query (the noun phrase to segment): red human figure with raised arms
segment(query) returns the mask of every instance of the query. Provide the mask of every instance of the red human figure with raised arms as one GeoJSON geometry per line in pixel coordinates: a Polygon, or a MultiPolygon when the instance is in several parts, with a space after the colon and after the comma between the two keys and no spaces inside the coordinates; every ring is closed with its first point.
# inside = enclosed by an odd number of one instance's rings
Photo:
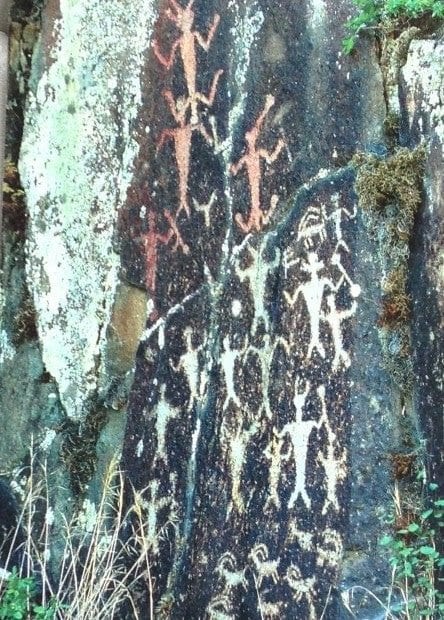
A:
{"type": "MultiPolygon", "coordinates": [[[[190,167],[190,157],[192,137],[193,132],[199,131],[208,142],[212,144],[212,140],[202,124],[192,124],[192,122],[186,122],[186,114],[190,104],[190,100],[181,97],[175,100],[171,91],[167,90],[163,93],[171,113],[177,124],[177,127],[163,129],[160,135],[157,147],[157,151],[161,149],[167,140],[171,139],[173,141],[179,179],[178,183],[179,189],[179,207],[176,216],[182,211],[185,211],[186,215],[190,216],[190,207],[188,201],[188,182],[190,167]]],[[[216,93],[217,83],[223,71],[218,71],[213,79],[213,83],[209,98],[206,100],[208,106],[212,106],[216,93]]]]}
{"type": "Polygon", "coordinates": [[[266,214],[262,210],[260,193],[262,176],[261,167],[261,159],[265,160],[268,164],[272,164],[277,158],[285,145],[284,139],[280,138],[277,143],[274,149],[270,152],[263,148],[258,148],[257,143],[263,124],[268,113],[275,102],[275,98],[269,94],[266,99],[265,106],[254,125],[245,135],[245,139],[247,146],[245,153],[237,163],[231,165],[230,171],[233,175],[237,175],[245,167],[250,189],[250,195],[251,203],[249,216],[245,219],[240,213],[236,213],[235,220],[243,232],[248,233],[253,230],[259,232],[265,223],[267,224],[277,204],[278,199],[276,195],[272,195],[270,208],[266,214]]]}
{"type": "MultiPolygon", "coordinates": [[[[159,232],[158,227],[158,214],[153,210],[148,211],[148,232],[144,235],[145,263],[146,267],[145,280],[148,292],[152,297],[154,302],[156,289],[156,285],[158,258],[158,250],[160,245],[166,245],[175,237],[176,240],[173,248],[176,252],[180,248],[184,254],[189,254],[189,247],[184,242],[177,227],[175,220],[168,211],[164,210],[164,218],[168,221],[170,228],[165,232],[159,232]]],[[[151,319],[157,318],[157,312],[154,310],[151,315],[151,319]]]]}
{"type": "Polygon", "coordinates": [[[160,63],[168,70],[173,66],[177,50],[180,50],[191,110],[191,123],[195,125],[198,121],[198,113],[197,108],[199,102],[206,103],[206,98],[196,90],[197,63],[196,41],[207,53],[213,39],[220,20],[220,16],[215,14],[206,38],[201,34],[193,29],[195,15],[192,9],[195,0],[191,0],[185,8],[180,5],[176,0],[169,0],[169,5],[164,14],[177,26],[181,34],[173,43],[169,56],[165,56],[161,51],[157,40],[153,40],[153,49],[156,56],[160,63]]]}

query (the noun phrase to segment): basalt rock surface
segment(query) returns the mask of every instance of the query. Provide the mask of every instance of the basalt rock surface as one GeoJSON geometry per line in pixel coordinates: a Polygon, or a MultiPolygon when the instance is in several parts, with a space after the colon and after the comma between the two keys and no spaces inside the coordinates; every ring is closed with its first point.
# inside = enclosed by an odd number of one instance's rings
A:
{"type": "Polygon", "coordinates": [[[19,466],[32,432],[77,491],[97,500],[102,472],[117,452],[130,487],[142,493],[150,543],[156,617],[183,619],[333,619],[350,617],[347,605],[361,618],[378,618],[381,611],[370,596],[349,594],[355,585],[381,594],[390,581],[387,563],[376,547],[383,517],[391,511],[394,478],[414,479],[413,470],[395,470],[396,455],[424,457],[431,479],[437,478],[442,448],[442,343],[439,336],[443,313],[442,250],[443,46],[438,37],[412,40],[404,65],[397,67],[396,146],[384,120],[393,112],[393,84],[388,101],[385,68],[371,40],[361,41],[354,56],[343,56],[340,46],[351,5],[347,0],[194,0],[130,0],[49,0],[42,11],[42,28],[33,55],[19,167],[28,215],[26,231],[5,227],[6,256],[3,262],[0,417],[9,437],[17,428],[10,417],[18,418],[23,429],[16,458],[4,460],[10,468],[19,466]],[[402,147],[412,149],[426,142],[422,206],[416,215],[412,237],[403,238],[408,291],[414,303],[403,328],[414,385],[400,385],[386,359],[400,356],[396,329],[388,334],[381,320],[389,262],[383,222],[363,211],[356,185],[359,152],[385,160],[402,147]],[[18,338],[12,310],[25,304],[32,305],[33,338],[18,338]],[[63,444],[67,426],[76,429],[78,456],[85,468],[68,466],[63,444]],[[27,390],[22,387],[23,376],[33,380],[27,390]]]}

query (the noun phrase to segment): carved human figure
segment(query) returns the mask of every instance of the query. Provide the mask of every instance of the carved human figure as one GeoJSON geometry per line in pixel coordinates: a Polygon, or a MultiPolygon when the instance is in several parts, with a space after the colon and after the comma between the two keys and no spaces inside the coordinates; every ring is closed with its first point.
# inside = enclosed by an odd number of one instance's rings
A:
{"type": "Polygon", "coordinates": [[[193,200],[193,206],[195,211],[203,214],[205,225],[206,228],[210,228],[211,218],[211,214],[212,208],[217,198],[217,192],[213,191],[208,202],[201,205],[194,197],[193,200]]]}
{"type": "Polygon", "coordinates": [[[283,456],[282,451],[285,442],[280,432],[273,428],[273,433],[272,438],[263,453],[270,462],[268,470],[268,491],[269,495],[265,507],[265,511],[273,507],[280,508],[281,504],[278,490],[281,476],[281,471],[282,463],[288,459],[288,453],[283,456]]]}
{"type": "Polygon", "coordinates": [[[146,539],[150,544],[151,553],[155,556],[159,551],[159,541],[160,543],[159,531],[163,525],[160,521],[160,515],[163,515],[162,520],[169,521],[174,527],[178,517],[178,507],[175,498],[177,484],[177,480],[175,474],[170,474],[169,485],[169,493],[163,496],[160,491],[161,488],[159,480],[155,479],[150,482],[146,491],[148,499],[141,502],[144,507],[145,512],[146,532],[145,530],[146,539]],[[168,509],[168,516],[165,517],[166,509],[168,509]]]}
{"type": "Polygon", "coordinates": [[[191,124],[198,124],[198,102],[205,102],[205,97],[196,91],[197,59],[196,41],[207,53],[213,39],[221,16],[215,14],[206,38],[201,34],[193,29],[195,16],[193,9],[194,0],[190,0],[186,7],[182,7],[176,0],[169,0],[169,5],[165,12],[166,17],[176,25],[180,33],[179,37],[173,43],[169,56],[165,56],[161,51],[157,40],[153,40],[153,51],[159,61],[168,71],[173,65],[177,51],[179,50],[182,60],[185,79],[187,87],[187,98],[190,102],[191,110],[191,124]]]}
{"type": "MultiPolygon", "coordinates": [[[[160,135],[157,146],[157,151],[161,150],[167,140],[171,139],[174,145],[174,149],[179,179],[178,185],[179,197],[179,207],[175,217],[177,217],[181,211],[185,211],[186,215],[190,216],[190,208],[188,202],[188,183],[190,167],[190,158],[192,138],[193,132],[198,131],[210,145],[212,139],[201,123],[195,124],[186,120],[187,111],[191,104],[189,98],[187,99],[180,97],[175,100],[171,91],[166,90],[163,94],[172,115],[177,123],[176,127],[163,129],[160,135]]],[[[221,71],[216,74],[211,93],[209,98],[204,100],[208,101],[208,105],[212,105],[216,92],[218,80],[222,72],[221,71]]]]}
{"type": "Polygon", "coordinates": [[[257,422],[253,422],[248,428],[244,428],[242,423],[239,424],[235,434],[231,433],[227,434],[226,442],[228,443],[229,463],[231,482],[231,500],[229,509],[234,508],[241,514],[245,508],[245,503],[241,489],[242,475],[246,459],[248,446],[253,436],[257,433],[259,428],[257,422]]]}
{"type": "Polygon", "coordinates": [[[332,197],[332,201],[336,204],[336,209],[329,215],[327,219],[333,221],[336,239],[336,243],[335,252],[341,247],[347,252],[351,252],[348,246],[343,238],[342,227],[343,213],[345,218],[350,220],[355,218],[357,213],[357,208],[355,204],[352,212],[343,207],[339,206],[339,197],[337,193],[332,197]]]}
{"type": "MultiPolygon", "coordinates": [[[[168,229],[164,232],[160,232],[158,228],[158,215],[155,210],[150,209],[147,216],[148,222],[148,230],[143,238],[145,258],[145,279],[147,290],[154,300],[156,289],[156,283],[158,259],[158,251],[160,245],[166,245],[175,237],[175,242],[173,248],[175,250],[180,249],[185,254],[189,254],[189,248],[184,242],[177,227],[175,220],[166,209],[163,214],[169,225],[168,229]]],[[[150,318],[155,319],[157,314],[154,309],[150,318]]]]}
{"type": "Polygon", "coordinates": [[[161,388],[159,401],[155,408],[155,425],[157,440],[157,448],[155,456],[155,461],[161,461],[167,464],[166,439],[168,427],[170,421],[178,417],[180,410],[177,408],[171,406],[168,402],[166,396],[166,386],[164,383],[161,388]]]}
{"type": "Polygon", "coordinates": [[[230,338],[228,335],[224,337],[223,344],[223,350],[220,357],[221,368],[225,377],[226,397],[223,406],[224,411],[231,400],[237,407],[241,408],[241,403],[235,389],[235,384],[234,380],[235,374],[235,364],[237,357],[241,355],[242,349],[231,348],[230,343],[230,338]]]}
{"type": "Polygon", "coordinates": [[[341,276],[335,288],[338,290],[345,280],[349,286],[350,295],[354,298],[356,298],[360,295],[361,291],[361,287],[353,282],[351,278],[342,264],[341,256],[338,252],[334,252],[331,258],[331,264],[337,267],[341,273],[341,276]]]}
{"type": "Polygon", "coordinates": [[[337,511],[340,509],[337,493],[337,486],[339,482],[345,479],[346,475],[347,455],[346,448],[341,447],[338,451],[338,441],[327,414],[326,393],[325,386],[321,385],[317,390],[318,397],[321,403],[321,416],[319,422],[320,428],[324,427],[326,434],[326,438],[324,450],[325,454],[323,452],[318,455],[318,460],[324,469],[325,473],[326,496],[322,512],[324,516],[330,507],[337,511]]]}
{"type": "Polygon", "coordinates": [[[333,372],[337,372],[342,362],[346,368],[349,367],[351,362],[349,354],[343,347],[343,334],[341,326],[344,321],[354,315],[358,304],[354,301],[349,309],[339,310],[337,309],[335,295],[331,293],[326,298],[327,300],[328,312],[322,314],[322,320],[326,322],[330,328],[333,340],[334,351],[335,351],[332,363],[332,368],[333,372]]]}
{"type": "Polygon", "coordinates": [[[186,346],[186,352],[180,358],[179,362],[176,366],[170,361],[171,365],[175,371],[182,371],[186,377],[190,394],[188,405],[188,411],[192,410],[194,405],[203,401],[205,394],[208,378],[206,373],[201,368],[202,346],[193,347],[193,332],[191,327],[186,327],[184,331],[184,338],[186,346]]]}
{"type": "Polygon", "coordinates": [[[301,294],[303,297],[309,317],[310,323],[310,341],[305,359],[310,359],[315,348],[321,357],[325,359],[325,350],[320,338],[320,331],[321,309],[325,290],[328,289],[335,291],[338,289],[329,278],[319,275],[324,267],[323,261],[319,261],[315,252],[309,252],[307,260],[301,268],[311,277],[308,281],[299,285],[292,296],[284,290],[285,298],[290,305],[294,305],[301,294]]]}
{"type": "Polygon", "coordinates": [[[294,489],[289,499],[288,506],[289,509],[293,508],[300,494],[307,508],[311,508],[311,501],[306,490],[306,466],[309,441],[310,436],[313,430],[319,428],[318,422],[314,420],[303,420],[303,408],[310,390],[310,384],[307,380],[304,391],[299,391],[302,381],[298,379],[295,383],[295,393],[293,401],[296,412],[295,421],[285,424],[279,435],[282,438],[289,437],[291,444],[287,454],[283,455],[285,460],[290,460],[292,452],[295,468],[295,477],[296,477],[294,489]]]}
{"type": "Polygon", "coordinates": [[[261,206],[261,183],[262,179],[261,160],[265,160],[268,164],[272,164],[277,159],[285,144],[284,140],[280,137],[274,149],[270,152],[263,148],[258,147],[257,143],[261,132],[262,126],[269,111],[275,102],[274,96],[268,94],[264,108],[251,129],[246,132],[245,139],[247,146],[245,153],[237,162],[231,165],[230,170],[233,175],[237,175],[245,167],[250,191],[250,211],[248,217],[244,218],[241,213],[236,214],[235,221],[244,233],[248,233],[251,231],[260,231],[265,223],[267,224],[277,205],[278,199],[276,195],[272,195],[270,209],[265,214],[261,206]]]}

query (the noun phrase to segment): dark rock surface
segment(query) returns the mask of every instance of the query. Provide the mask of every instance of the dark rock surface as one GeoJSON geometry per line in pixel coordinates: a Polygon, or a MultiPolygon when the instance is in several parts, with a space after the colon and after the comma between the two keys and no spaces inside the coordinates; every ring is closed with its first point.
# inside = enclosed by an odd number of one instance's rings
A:
{"type": "MultiPolygon", "coordinates": [[[[89,481],[89,499],[96,500],[107,464],[119,453],[129,486],[141,494],[151,558],[156,618],[333,620],[350,617],[342,599],[364,620],[381,617],[378,604],[353,586],[364,586],[381,597],[389,583],[387,563],[377,546],[385,518],[392,510],[395,455],[429,453],[430,480],[438,475],[442,445],[442,355],[439,329],[442,323],[442,99],[442,47],[437,40],[413,41],[405,67],[381,67],[370,41],[361,42],[353,58],[340,52],[350,2],[327,0],[194,0],[81,1],[74,3],[50,0],[44,8],[41,34],[34,54],[20,163],[29,220],[26,228],[8,227],[2,290],[0,419],[6,430],[4,444],[16,445],[17,456],[3,462],[10,470],[20,463],[32,432],[43,446],[51,436],[51,461],[80,493],[89,481]],[[383,131],[384,117],[395,110],[400,113],[399,145],[414,149],[424,137],[429,140],[423,206],[417,215],[410,250],[408,283],[413,300],[411,346],[416,381],[413,392],[395,381],[382,350],[381,310],[389,260],[384,254],[383,233],[357,205],[355,152],[363,151],[385,159],[395,151],[383,131]],[[58,454],[67,424],[76,429],[77,455],[83,455],[82,438],[88,443],[88,478],[75,482],[58,454]],[[16,317],[25,310],[34,329],[18,337],[16,317]],[[20,427],[8,421],[10,402],[20,427]],[[387,87],[387,74],[400,80],[387,87]],[[93,439],[84,430],[94,426],[93,439]]],[[[67,496],[54,494],[54,502],[64,505],[67,496]]]]}

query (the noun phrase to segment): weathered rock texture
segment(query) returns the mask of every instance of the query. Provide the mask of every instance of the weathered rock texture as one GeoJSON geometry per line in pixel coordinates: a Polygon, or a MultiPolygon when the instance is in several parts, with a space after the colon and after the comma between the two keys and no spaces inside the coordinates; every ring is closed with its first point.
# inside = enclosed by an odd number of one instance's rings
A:
{"type": "MultiPolygon", "coordinates": [[[[113,454],[120,452],[129,483],[143,494],[151,551],[156,618],[347,618],[338,592],[358,583],[376,591],[386,584],[386,564],[374,551],[382,514],[390,509],[391,455],[416,452],[423,436],[428,436],[436,467],[443,440],[436,438],[440,400],[439,328],[442,320],[442,270],[440,253],[442,161],[442,45],[436,40],[414,41],[399,81],[400,143],[411,148],[429,139],[424,201],[412,246],[413,345],[416,391],[397,385],[382,365],[380,307],[386,266],[379,233],[369,234],[368,215],[359,210],[352,156],[360,150],[384,157],[389,147],[384,136],[387,86],[371,46],[364,44],[355,57],[345,59],[339,50],[350,3],[342,1],[210,0],[181,3],[175,0],[87,1],[50,0],[44,10],[42,32],[34,54],[20,164],[29,217],[26,233],[26,283],[33,299],[41,358],[31,364],[51,387],[58,415],[46,415],[40,388],[37,417],[60,441],[68,426],[77,437],[75,454],[60,451],[79,494],[94,474],[83,461],[99,458],[92,489],[100,487],[100,473],[113,454]]],[[[17,389],[17,371],[7,369],[29,354],[11,341],[11,319],[2,330],[4,390],[17,389]]],[[[362,599],[356,603],[364,617],[378,617],[362,599]]],[[[6,287],[13,288],[13,266],[5,265],[6,287]]],[[[16,410],[26,427],[29,412],[16,410]]],[[[6,400],[1,415],[7,427],[6,400]]]]}

